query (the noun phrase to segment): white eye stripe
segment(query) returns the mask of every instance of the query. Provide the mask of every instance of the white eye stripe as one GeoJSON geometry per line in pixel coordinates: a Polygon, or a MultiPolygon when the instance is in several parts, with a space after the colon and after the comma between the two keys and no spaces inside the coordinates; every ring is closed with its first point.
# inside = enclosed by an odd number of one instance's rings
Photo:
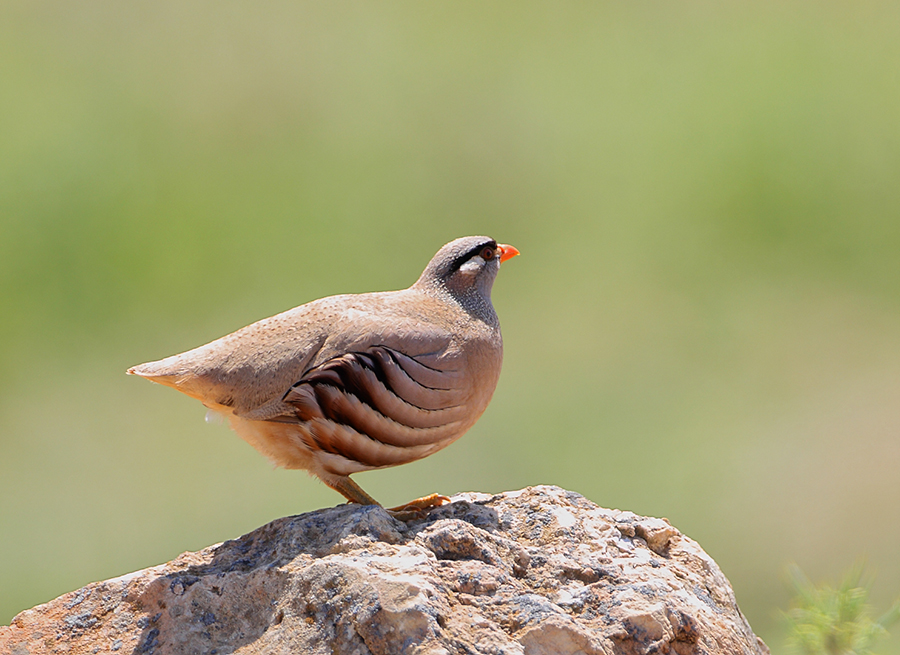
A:
{"type": "Polygon", "coordinates": [[[461,266],[459,272],[465,275],[473,275],[479,272],[483,268],[485,261],[480,256],[476,256],[461,266]]]}

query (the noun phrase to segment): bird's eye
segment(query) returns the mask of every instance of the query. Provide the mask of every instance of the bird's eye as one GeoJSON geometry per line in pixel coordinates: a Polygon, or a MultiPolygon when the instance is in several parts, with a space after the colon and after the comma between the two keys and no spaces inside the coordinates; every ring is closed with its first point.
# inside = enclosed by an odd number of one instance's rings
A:
{"type": "Polygon", "coordinates": [[[494,258],[495,254],[495,249],[488,246],[483,249],[480,254],[485,261],[489,261],[494,258]]]}

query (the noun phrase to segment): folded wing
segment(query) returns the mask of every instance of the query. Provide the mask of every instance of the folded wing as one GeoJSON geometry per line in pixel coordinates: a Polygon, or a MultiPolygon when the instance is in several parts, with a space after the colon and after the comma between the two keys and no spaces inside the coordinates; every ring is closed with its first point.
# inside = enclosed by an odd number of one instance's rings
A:
{"type": "Polygon", "coordinates": [[[272,419],[281,422],[296,422],[307,426],[309,435],[322,450],[374,469],[420,458],[433,451],[435,446],[459,436],[471,423],[466,404],[469,392],[461,371],[450,368],[443,370],[423,364],[419,359],[382,345],[376,345],[359,352],[351,352],[328,360],[310,371],[289,389],[282,401],[293,408],[294,416],[282,416],[272,419]]]}

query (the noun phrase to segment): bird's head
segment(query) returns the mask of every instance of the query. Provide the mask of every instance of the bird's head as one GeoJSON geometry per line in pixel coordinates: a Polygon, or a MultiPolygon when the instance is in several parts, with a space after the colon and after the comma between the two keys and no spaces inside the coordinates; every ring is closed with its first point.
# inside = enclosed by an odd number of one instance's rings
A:
{"type": "Polygon", "coordinates": [[[476,309],[473,303],[477,304],[480,299],[490,305],[490,297],[492,286],[500,267],[501,263],[519,254],[515,247],[505,244],[498,244],[494,239],[484,236],[472,236],[457,239],[443,246],[431,260],[414,286],[419,288],[448,292],[462,303],[467,309],[476,309]]]}

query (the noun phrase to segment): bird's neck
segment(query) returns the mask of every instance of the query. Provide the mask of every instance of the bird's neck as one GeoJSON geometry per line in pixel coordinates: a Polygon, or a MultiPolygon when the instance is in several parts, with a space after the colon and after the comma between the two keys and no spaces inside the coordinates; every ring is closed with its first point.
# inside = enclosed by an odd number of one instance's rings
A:
{"type": "Polygon", "coordinates": [[[499,328],[499,321],[491,301],[489,288],[486,294],[473,285],[463,289],[455,289],[439,285],[434,290],[456,304],[473,318],[484,323],[493,328],[499,328]]]}

